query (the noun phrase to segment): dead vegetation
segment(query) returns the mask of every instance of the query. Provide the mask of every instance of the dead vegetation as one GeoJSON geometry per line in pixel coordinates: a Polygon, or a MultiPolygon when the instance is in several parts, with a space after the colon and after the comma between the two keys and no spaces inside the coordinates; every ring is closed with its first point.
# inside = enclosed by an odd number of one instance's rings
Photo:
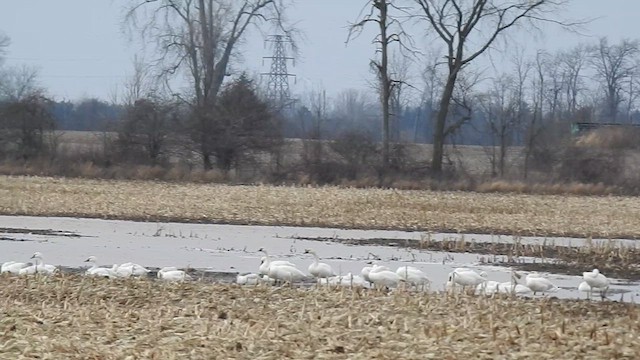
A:
{"type": "Polygon", "coordinates": [[[261,287],[243,288],[233,285],[189,283],[167,284],[142,280],[113,281],[69,275],[59,275],[51,278],[15,277],[0,276],[2,290],[0,332],[4,356],[17,358],[114,359],[175,359],[246,358],[260,359],[305,358],[340,358],[363,359],[396,357],[400,358],[443,359],[467,357],[477,359],[512,358],[638,358],[640,354],[638,309],[636,305],[611,302],[564,301],[546,298],[532,300],[506,297],[487,298],[463,295],[394,293],[386,295],[374,291],[330,290],[261,287]]]}
{"type": "Polygon", "coordinates": [[[564,236],[606,238],[640,238],[640,204],[635,197],[612,196],[604,197],[587,197],[564,195],[533,195],[494,193],[403,191],[391,189],[361,189],[330,187],[246,186],[183,184],[143,181],[115,181],[33,177],[0,177],[0,213],[8,215],[69,216],[152,221],[171,221],[217,223],[333,227],[352,228],[413,230],[432,232],[473,233],[545,236],[564,236]]]}

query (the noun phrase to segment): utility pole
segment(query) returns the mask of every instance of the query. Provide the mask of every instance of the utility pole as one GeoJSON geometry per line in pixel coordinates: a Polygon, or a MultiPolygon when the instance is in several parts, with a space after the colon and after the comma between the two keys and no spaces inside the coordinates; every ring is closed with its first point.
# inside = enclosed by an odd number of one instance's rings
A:
{"type": "Polygon", "coordinates": [[[288,57],[286,53],[286,45],[291,43],[290,37],[283,35],[272,35],[265,41],[270,43],[273,51],[272,56],[264,57],[262,59],[271,59],[271,67],[270,72],[260,74],[263,76],[268,76],[267,91],[267,97],[271,104],[278,109],[283,109],[288,108],[292,105],[293,101],[291,97],[289,86],[289,77],[295,77],[295,75],[288,73],[287,66],[287,61],[295,59],[292,57],[288,57]]]}

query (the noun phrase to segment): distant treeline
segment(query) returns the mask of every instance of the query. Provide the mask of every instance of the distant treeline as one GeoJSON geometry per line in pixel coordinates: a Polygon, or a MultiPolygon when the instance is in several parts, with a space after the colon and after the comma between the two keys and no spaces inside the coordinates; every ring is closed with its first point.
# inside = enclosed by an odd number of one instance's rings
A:
{"type": "Polygon", "coordinates": [[[111,129],[123,115],[124,109],[123,105],[109,103],[98,99],[91,98],[74,102],[68,101],[54,101],[51,106],[51,111],[53,115],[56,129],[61,130],[88,131],[103,131],[111,129]]]}
{"type": "MultiPolygon", "coordinates": [[[[53,101],[51,107],[56,129],[74,131],[113,131],[124,114],[126,106],[121,104],[116,104],[93,98],[76,101],[53,101]]],[[[428,104],[423,106],[409,106],[400,111],[394,124],[394,134],[393,139],[398,142],[409,143],[432,143],[433,119],[434,110],[428,104]]],[[[326,119],[322,119],[320,138],[328,140],[339,138],[343,133],[357,130],[364,131],[375,140],[381,140],[381,128],[378,124],[377,110],[373,104],[371,113],[347,119],[338,110],[326,115],[326,119]]],[[[468,122],[465,122],[449,141],[459,145],[470,145],[491,146],[495,140],[491,132],[484,129],[488,123],[487,119],[490,115],[482,111],[476,111],[468,122]]],[[[318,118],[308,108],[304,106],[290,112],[283,123],[283,133],[286,138],[315,138],[311,130],[318,118]]],[[[523,146],[526,128],[509,128],[510,146],[523,146]]],[[[631,114],[631,123],[640,124],[640,112],[636,111],[631,114]]],[[[564,122],[559,131],[568,136],[570,122],[564,122]]],[[[584,121],[584,118],[576,118],[575,121],[584,121]]]]}

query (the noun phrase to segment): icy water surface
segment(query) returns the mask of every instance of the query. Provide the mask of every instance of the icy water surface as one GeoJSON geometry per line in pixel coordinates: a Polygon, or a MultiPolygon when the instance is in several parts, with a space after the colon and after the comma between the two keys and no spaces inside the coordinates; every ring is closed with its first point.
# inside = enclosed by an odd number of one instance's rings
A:
{"type": "MultiPolygon", "coordinates": [[[[483,264],[486,255],[453,253],[410,249],[396,246],[342,244],[339,239],[397,239],[400,244],[405,239],[420,239],[423,234],[418,232],[371,230],[351,230],[320,228],[167,223],[151,223],[92,219],[0,216],[0,261],[26,261],[36,251],[42,252],[46,263],[73,269],[85,267],[84,260],[91,255],[97,256],[99,264],[108,265],[129,262],[135,262],[151,268],[174,266],[201,270],[223,281],[232,281],[237,273],[256,272],[263,254],[256,251],[261,247],[267,249],[273,259],[287,259],[305,271],[313,258],[303,253],[306,248],[314,249],[323,260],[331,265],[338,274],[350,273],[359,274],[362,267],[374,262],[394,268],[405,265],[415,266],[427,273],[432,282],[431,290],[443,290],[449,272],[458,267],[470,267],[478,271],[486,271],[489,279],[503,282],[510,280],[510,268],[483,264]],[[304,240],[321,238],[332,239],[326,241],[304,240]]],[[[637,302],[640,298],[640,284],[613,278],[609,299],[637,302]]],[[[548,278],[561,289],[552,295],[561,298],[585,297],[576,289],[582,278],[552,273],[548,278]]],[[[531,238],[519,238],[520,243],[551,243],[578,246],[585,242],[580,239],[558,238],[531,238]]],[[[512,237],[465,234],[465,239],[472,241],[503,242],[513,241],[512,237]]],[[[464,235],[456,234],[434,234],[430,237],[435,240],[464,235]]],[[[628,240],[617,240],[624,244],[628,240]]]]}

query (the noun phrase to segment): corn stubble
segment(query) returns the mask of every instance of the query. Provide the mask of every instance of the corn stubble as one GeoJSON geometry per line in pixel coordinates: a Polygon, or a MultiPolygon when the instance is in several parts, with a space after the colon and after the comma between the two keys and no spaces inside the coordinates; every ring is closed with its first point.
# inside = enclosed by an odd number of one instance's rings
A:
{"type": "Polygon", "coordinates": [[[304,358],[342,358],[359,359],[382,358],[422,359],[485,358],[640,358],[638,309],[636,305],[609,302],[599,303],[545,299],[530,300],[506,297],[492,298],[445,294],[411,294],[400,291],[390,294],[345,288],[339,289],[277,288],[263,286],[244,288],[235,285],[191,283],[165,284],[147,280],[113,281],[62,274],[51,278],[1,276],[0,319],[0,358],[83,359],[172,359],[245,358],[259,359],[304,358]]]}
{"type": "Polygon", "coordinates": [[[388,189],[359,189],[332,187],[245,186],[167,183],[146,181],[116,181],[2,176],[0,180],[0,213],[7,214],[96,217],[101,218],[165,221],[214,222],[244,224],[311,226],[326,226],[373,229],[393,229],[546,236],[565,236],[615,238],[640,238],[640,203],[637,198],[616,196],[596,197],[561,195],[534,195],[460,192],[406,191],[388,189]]]}

